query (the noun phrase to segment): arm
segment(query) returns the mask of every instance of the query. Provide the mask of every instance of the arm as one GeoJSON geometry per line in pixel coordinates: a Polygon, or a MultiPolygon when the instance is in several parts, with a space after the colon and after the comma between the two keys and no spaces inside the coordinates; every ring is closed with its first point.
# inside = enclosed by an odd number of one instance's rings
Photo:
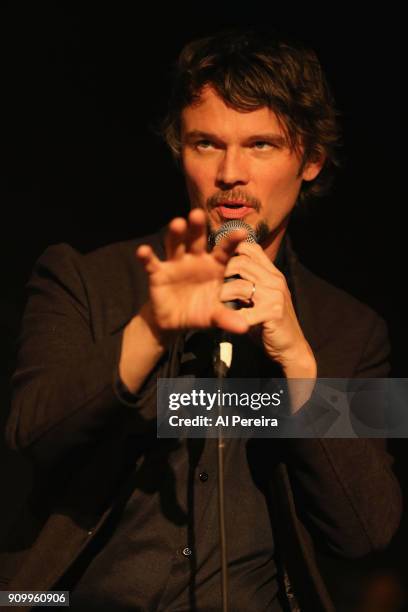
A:
{"type": "Polygon", "coordinates": [[[94,339],[86,286],[83,280],[83,267],[80,255],[67,245],[51,246],[38,260],[28,285],[28,299],[23,318],[19,342],[17,368],[12,380],[12,406],[6,433],[9,445],[24,452],[37,463],[43,465],[69,453],[74,457],[79,457],[81,449],[90,449],[124,422],[131,414],[129,408],[122,403],[115,392],[114,375],[117,370],[123,339],[123,329],[107,335],[98,341],[94,339]]]}
{"type": "MultiPolygon", "coordinates": [[[[292,482],[299,515],[316,537],[316,542],[326,546],[332,551],[345,556],[357,557],[386,546],[397,529],[401,514],[401,496],[399,486],[391,470],[391,457],[386,453],[384,440],[350,439],[303,439],[299,437],[274,442],[281,448],[292,482]]],[[[315,407],[314,387],[318,370],[313,352],[303,334],[285,278],[269,259],[259,245],[241,243],[237,248],[238,255],[230,260],[226,270],[226,276],[238,275],[239,279],[225,284],[222,293],[224,300],[238,299],[243,300],[251,295],[252,307],[242,310],[253,332],[257,330],[267,357],[280,364],[288,383],[292,415],[287,425],[297,427],[310,406],[315,407]]],[[[362,378],[387,376],[389,345],[385,327],[379,318],[371,315],[372,327],[363,319],[362,327],[368,331],[360,344],[363,349],[353,375],[362,378]]],[[[370,311],[365,310],[361,316],[368,317],[370,311]]]]}
{"type": "MultiPolygon", "coordinates": [[[[93,324],[81,256],[68,246],[51,247],[38,261],[28,287],[29,297],[23,320],[17,369],[12,381],[13,391],[12,408],[7,428],[7,436],[10,447],[21,449],[37,463],[48,464],[62,458],[80,462],[82,453],[90,453],[96,445],[119,430],[126,430],[127,423],[131,422],[132,432],[144,433],[149,425],[154,427],[155,403],[149,401],[150,412],[145,415],[144,396],[153,389],[160,361],[180,329],[218,326],[237,333],[247,331],[247,324],[239,313],[231,313],[219,300],[225,266],[237,243],[245,236],[245,232],[237,232],[223,246],[207,254],[205,218],[203,212],[196,210],[190,214],[189,225],[181,218],[172,223],[166,238],[166,261],[160,261],[149,246],[139,247],[137,254],[148,276],[149,298],[144,307],[132,318],[124,329],[95,340],[93,333],[93,324]],[[114,384],[118,371],[128,389],[140,396],[132,407],[121,400],[114,384]]],[[[102,315],[109,318],[109,309],[102,315]]]]}
{"type": "MultiPolygon", "coordinates": [[[[337,554],[348,557],[360,557],[372,551],[384,548],[397,530],[402,510],[401,492],[397,481],[391,469],[392,459],[386,451],[385,439],[324,439],[294,439],[285,441],[285,450],[288,468],[300,517],[314,535],[316,544],[325,542],[325,547],[337,554]]],[[[359,378],[387,377],[388,372],[388,359],[389,345],[385,325],[378,317],[373,318],[368,337],[355,374],[359,378]]]]}

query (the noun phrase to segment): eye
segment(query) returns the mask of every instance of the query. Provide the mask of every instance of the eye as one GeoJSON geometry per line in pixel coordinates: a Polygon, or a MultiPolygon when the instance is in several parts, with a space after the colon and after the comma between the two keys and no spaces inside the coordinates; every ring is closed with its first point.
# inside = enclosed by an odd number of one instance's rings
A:
{"type": "Polygon", "coordinates": [[[213,144],[210,140],[206,139],[201,139],[203,140],[198,141],[195,143],[195,147],[198,149],[202,149],[206,150],[210,149],[213,145],[213,144]]]}
{"type": "Polygon", "coordinates": [[[268,148],[273,146],[270,142],[264,141],[255,141],[252,146],[257,150],[264,150],[268,148]]]}

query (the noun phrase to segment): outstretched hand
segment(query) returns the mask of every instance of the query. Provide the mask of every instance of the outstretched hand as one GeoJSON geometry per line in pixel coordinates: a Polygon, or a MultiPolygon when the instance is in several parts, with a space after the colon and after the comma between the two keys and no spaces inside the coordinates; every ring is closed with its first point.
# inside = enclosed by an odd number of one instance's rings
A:
{"type": "Polygon", "coordinates": [[[200,209],[193,209],[190,213],[187,221],[182,218],[174,218],[169,225],[165,240],[166,261],[161,261],[149,245],[141,245],[135,253],[148,274],[149,288],[149,301],[147,305],[149,323],[154,326],[156,334],[163,337],[170,332],[185,329],[206,328],[217,327],[233,333],[246,333],[250,327],[242,313],[227,308],[220,300],[226,266],[239,243],[246,239],[246,231],[242,229],[234,231],[210,252],[207,251],[207,235],[205,213],[200,209]]]}

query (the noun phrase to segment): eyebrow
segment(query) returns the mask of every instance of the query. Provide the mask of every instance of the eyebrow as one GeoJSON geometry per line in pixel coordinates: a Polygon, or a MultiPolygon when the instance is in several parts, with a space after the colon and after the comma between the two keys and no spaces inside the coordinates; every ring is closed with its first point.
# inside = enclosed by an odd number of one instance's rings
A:
{"type": "MultiPolygon", "coordinates": [[[[253,134],[245,139],[246,142],[267,141],[272,142],[277,145],[284,146],[287,144],[286,138],[280,134],[268,132],[268,133],[253,134]]],[[[197,138],[213,140],[218,142],[223,141],[215,134],[198,130],[193,130],[186,133],[185,136],[185,141],[190,142],[197,139],[197,138]]]]}

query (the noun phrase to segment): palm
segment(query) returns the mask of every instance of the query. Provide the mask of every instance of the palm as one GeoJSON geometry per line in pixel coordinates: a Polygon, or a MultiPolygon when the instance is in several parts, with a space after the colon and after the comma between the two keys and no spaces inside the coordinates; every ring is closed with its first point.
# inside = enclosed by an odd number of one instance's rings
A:
{"type": "Polygon", "coordinates": [[[160,267],[150,275],[150,294],[152,309],[156,318],[161,321],[162,328],[169,329],[206,328],[214,325],[214,319],[219,308],[219,295],[223,280],[224,268],[211,254],[207,253],[196,255],[186,253],[181,260],[161,262],[160,267]]]}
{"type": "Polygon", "coordinates": [[[160,261],[150,247],[145,245],[139,248],[137,254],[144,266],[149,278],[149,288],[150,306],[156,327],[164,332],[172,330],[217,327],[236,333],[245,333],[248,329],[248,325],[243,316],[235,311],[228,310],[220,301],[220,295],[226,264],[234,252],[237,245],[245,236],[245,231],[240,230],[225,239],[224,243],[208,254],[207,249],[205,216],[202,210],[196,209],[189,214],[189,226],[183,218],[171,221],[166,238],[166,261],[160,261]]]}

